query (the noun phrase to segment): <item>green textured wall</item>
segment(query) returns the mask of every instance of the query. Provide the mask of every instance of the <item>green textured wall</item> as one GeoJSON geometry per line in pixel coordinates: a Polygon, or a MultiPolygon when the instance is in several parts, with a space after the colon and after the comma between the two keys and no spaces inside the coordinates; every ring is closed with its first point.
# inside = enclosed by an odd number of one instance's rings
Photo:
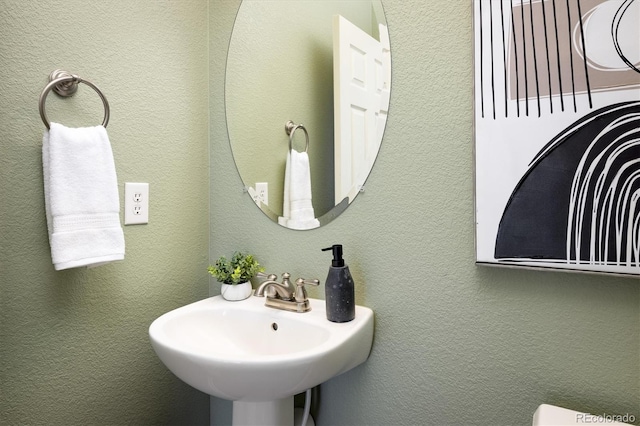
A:
{"type": "MultiPolygon", "coordinates": [[[[600,413],[630,413],[640,420],[640,282],[633,278],[481,267],[474,265],[473,143],[472,138],[471,1],[383,0],[392,44],[393,76],[390,114],[382,149],[364,192],[338,219],[315,231],[291,231],[270,222],[241,190],[242,184],[234,168],[225,125],[223,98],[224,60],[237,2],[213,0],[211,20],[211,196],[211,257],[245,248],[255,253],[271,272],[325,279],[330,258],[319,250],[333,243],[344,243],[345,257],[356,282],[357,302],[375,310],[376,332],[372,354],[365,364],[319,387],[320,403],[314,410],[317,425],[528,425],[538,404],[547,403],[600,413]]],[[[212,415],[217,425],[229,420],[230,403],[213,398],[212,415]]],[[[322,287],[313,294],[322,298],[322,287]]]]}
{"type": "MultiPolygon", "coordinates": [[[[154,1],[0,0],[0,73],[2,77],[0,109],[0,425],[94,425],[209,424],[209,397],[180,382],[161,364],[150,346],[147,329],[152,320],[166,311],[207,296],[208,204],[208,127],[207,60],[208,4],[206,0],[154,1]],[[150,224],[125,227],[126,260],[91,270],[83,269],[55,272],[51,263],[44,212],[41,155],[43,126],[36,104],[50,72],[58,67],[74,72],[100,86],[111,104],[111,120],[107,128],[114,152],[120,190],[124,181],[150,182],[150,224]]],[[[59,100],[53,92],[48,96],[47,110],[51,119],[70,126],[99,124],[103,115],[100,99],[83,84],[72,99],[59,100]]]]}

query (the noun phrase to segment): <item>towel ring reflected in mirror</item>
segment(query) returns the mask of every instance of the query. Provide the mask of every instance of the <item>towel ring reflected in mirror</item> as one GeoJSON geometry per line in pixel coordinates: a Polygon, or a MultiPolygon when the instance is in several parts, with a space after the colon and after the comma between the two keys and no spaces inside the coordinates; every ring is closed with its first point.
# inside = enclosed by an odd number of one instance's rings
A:
{"type": "Polygon", "coordinates": [[[82,83],[92,88],[98,95],[101,99],[105,110],[102,126],[106,128],[109,121],[110,111],[109,104],[103,93],[92,83],[77,76],[62,70],[54,70],[49,77],[50,82],[45,87],[39,97],[39,112],[43,122],[48,130],[50,127],[50,123],[46,115],[45,106],[46,98],[49,92],[53,89],[59,96],[66,97],[72,96],[77,90],[78,84],[82,83]]]}
{"type": "Polygon", "coordinates": [[[303,130],[306,138],[306,143],[304,152],[308,154],[309,144],[309,135],[307,130],[303,124],[296,124],[290,120],[285,123],[285,130],[289,137],[289,150],[291,151],[293,148],[293,140],[295,131],[299,129],[303,130]]]}

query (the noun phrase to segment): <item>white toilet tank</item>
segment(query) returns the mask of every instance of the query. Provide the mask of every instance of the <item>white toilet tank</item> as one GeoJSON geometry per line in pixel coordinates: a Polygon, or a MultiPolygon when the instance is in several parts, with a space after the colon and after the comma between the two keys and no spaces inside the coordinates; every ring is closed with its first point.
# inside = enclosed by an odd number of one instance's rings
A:
{"type": "Polygon", "coordinates": [[[583,425],[593,424],[596,425],[628,425],[630,424],[621,422],[626,421],[635,422],[635,416],[630,414],[593,414],[583,413],[547,404],[542,404],[536,410],[533,417],[533,426],[560,426],[583,425]]]}

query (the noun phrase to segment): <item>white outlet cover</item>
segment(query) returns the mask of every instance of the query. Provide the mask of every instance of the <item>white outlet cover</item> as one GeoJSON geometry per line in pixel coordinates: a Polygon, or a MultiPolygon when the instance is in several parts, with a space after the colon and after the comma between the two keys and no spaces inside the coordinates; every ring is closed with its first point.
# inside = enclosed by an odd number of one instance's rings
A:
{"type": "Polygon", "coordinates": [[[145,224],[149,222],[149,183],[140,183],[126,182],[124,190],[124,225],[141,224],[145,224]]]}
{"type": "Polygon", "coordinates": [[[259,206],[258,202],[260,202],[266,206],[268,206],[268,183],[266,182],[258,182],[257,184],[256,182],[255,194],[255,198],[254,199],[259,206]]]}

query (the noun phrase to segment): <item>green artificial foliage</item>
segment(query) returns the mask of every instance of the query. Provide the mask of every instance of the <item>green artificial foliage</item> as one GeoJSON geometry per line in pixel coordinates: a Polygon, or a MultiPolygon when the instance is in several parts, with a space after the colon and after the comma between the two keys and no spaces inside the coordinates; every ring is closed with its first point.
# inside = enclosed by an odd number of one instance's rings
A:
{"type": "Polygon", "coordinates": [[[226,284],[231,284],[233,285],[246,282],[255,276],[259,272],[263,272],[264,268],[260,265],[253,255],[241,252],[235,252],[230,261],[224,256],[220,257],[214,264],[208,267],[208,272],[220,282],[226,284]]]}

